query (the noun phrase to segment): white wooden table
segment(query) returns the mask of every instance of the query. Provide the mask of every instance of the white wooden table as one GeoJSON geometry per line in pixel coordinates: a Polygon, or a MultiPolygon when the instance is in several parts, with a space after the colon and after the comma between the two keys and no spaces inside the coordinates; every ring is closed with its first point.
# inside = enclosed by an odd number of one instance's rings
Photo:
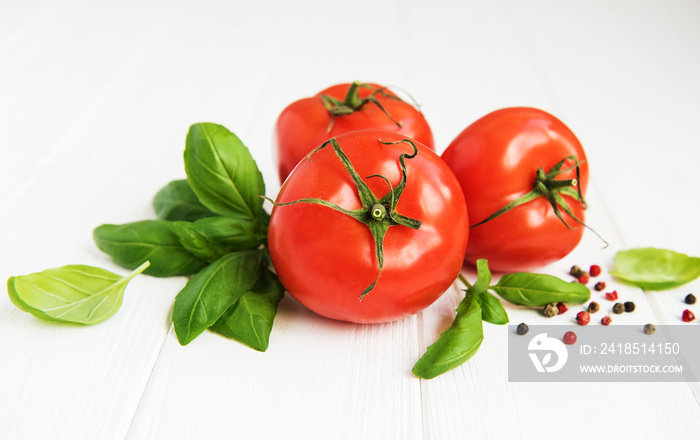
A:
{"type": "MultiPolygon", "coordinates": [[[[226,125],[248,145],[263,172],[270,197],[279,190],[272,151],[272,126],[285,105],[336,83],[358,80],[402,86],[418,99],[434,131],[438,153],[468,124],[494,109],[518,105],[538,107],[555,114],[574,130],[585,146],[591,166],[588,221],[612,243],[607,250],[588,232],[574,254],[541,271],[562,275],[573,264],[600,264],[609,269],[616,250],[651,245],[700,256],[698,201],[700,152],[700,4],[697,0],[489,1],[311,1],[278,2],[172,1],[3,0],[0,6],[0,279],[69,264],[91,264],[126,274],[94,246],[90,232],[101,223],[123,223],[154,217],[150,198],[168,181],[184,177],[182,155],[186,131],[193,122],[210,121],[226,125]]],[[[128,286],[120,312],[102,324],[83,327],[42,322],[14,307],[6,295],[0,295],[0,439],[290,438],[295,439],[638,438],[697,438],[700,432],[699,388],[697,383],[510,383],[507,379],[507,328],[486,324],[483,347],[466,365],[428,382],[411,375],[412,365],[449,322],[460,295],[457,285],[423,313],[396,323],[362,326],[318,318],[287,295],[281,304],[268,351],[262,354],[208,331],[184,348],[178,344],[169,320],[174,298],[187,279],[139,276],[128,286]]],[[[637,312],[616,319],[619,324],[679,324],[685,293],[700,291],[697,281],[678,289],[655,293],[618,285],[622,296],[637,303],[637,312]]],[[[545,323],[538,313],[507,306],[512,322],[545,323]]],[[[559,316],[558,324],[570,323],[571,316],[559,316]]]]}

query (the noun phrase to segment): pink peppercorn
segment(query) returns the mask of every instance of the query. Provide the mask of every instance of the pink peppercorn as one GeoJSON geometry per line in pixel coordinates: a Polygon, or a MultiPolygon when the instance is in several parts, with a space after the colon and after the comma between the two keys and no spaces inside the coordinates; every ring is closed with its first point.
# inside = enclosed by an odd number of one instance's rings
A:
{"type": "Polygon", "coordinates": [[[611,300],[609,301],[614,301],[618,299],[618,295],[617,291],[614,291],[606,293],[606,299],[611,300]]]}
{"type": "Polygon", "coordinates": [[[558,310],[558,314],[562,314],[569,310],[563,302],[558,302],[556,305],[556,306],[558,310]]]}
{"type": "Polygon", "coordinates": [[[590,321],[590,317],[589,313],[585,311],[582,311],[577,314],[577,323],[580,325],[587,325],[590,321]]]}
{"type": "Polygon", "coordinates": [[[578,282],[582,284],[586,284],[589,282],[590,278],[590,276],[586,274],[582,274],[578,279],[578,282]]]}
{"type": "Polygon", "coordinates": [[[573,331],[569,331],[565,333],[563,338],[563,342],[568,345],[572,345],[576,342],[577,338],[577,336],[573,331]]]}
{"type": "Polygon", "coordinates": [[[695,319],[695,315],[689,310],[687,309],[683,311],[682,320],[685,322],[690,322],[694,320],[695,319]]]}
{"type": "Polygon", "coordinates": [[[590,266],[589,272],[591,276],[596,277],[601,274],[602,271],[600,266],[596,265],[591,265],[593,266],[590,266]]]}
{"type": "Polygon", "coordinates": [[[608,314],[601,319],[602,326],[603,325],[607,326],[608,325],[612,322],[612,319],[608,314]]]}

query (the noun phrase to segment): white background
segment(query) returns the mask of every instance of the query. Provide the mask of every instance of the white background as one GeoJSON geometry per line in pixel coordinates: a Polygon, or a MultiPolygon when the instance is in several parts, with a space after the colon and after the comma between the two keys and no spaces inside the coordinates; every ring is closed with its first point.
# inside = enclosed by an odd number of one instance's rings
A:
{"type": "MultiPolygon", "coordinates": [[[[289,103],[336,83],[358,80],[401,86],[417,98],[434,132],[438,153],[467,125],[492,110],[509,106],[534,106],[555,114],[574,130],[586,148],[591,168],[588,220],[612,245],[607,249],[589,232],[571,256],[541,271],[563,276],[571,265],[601,264],[607,272],[617,249],[655,245],[699,256],[698,218],[700,98],[700,2],[696,0],[486,1],[311,1],[276,2],[174,1],[0,0],[0,279],[69,264],[91,264],[126,274],[95,247],[90,234],[97,225],[154,218],[150,199],[166,182],[184,177],[182,153],[189,124],[208,120],[228,126],[249,146],[265,177],[269,197],[279,189],[272,150],[272,128],[279,112],[289,103]]],[[[485,324],[485,339],[478,354],[465,365],[428,382],[411,375],[412,364],[449,324],[461,295],[457,285],[421,314],[395,323],[366,326],[330,321],[313,315],[288,296],[282,301],[267,353],[259,353],[208,331],[186,347],[179,346],[169,321],[173,299],[187,279],[139,276],[128,286],[120,312],[100,325],[85,327],[44,323],[17,309],[0,294],[0,439],[288,438],[399,439],[528,438],[691,438],[700,432],[697,383],[508,383],[507,378],[507,328],[485,324]]],[[[700,286],[698,281],[672,291],[648,292],[620,285],[603,276],[625,301],[635,301],[637,312],[614,317],[614,324],[680,324],[684,296],[700,286]]],[[[507,306],[511,322],[572,324],[577,308],[548,322],[535,311],[507,306]]]]}

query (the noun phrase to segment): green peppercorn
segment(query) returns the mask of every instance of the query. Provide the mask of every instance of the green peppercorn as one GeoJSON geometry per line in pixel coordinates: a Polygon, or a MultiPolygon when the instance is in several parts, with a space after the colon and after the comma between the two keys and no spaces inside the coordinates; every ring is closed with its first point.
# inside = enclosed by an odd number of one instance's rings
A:
{"type": "Polygon", "coordinates": [[[517,326],[516,333],[519,335],[524,335],[528,333],[529,332],[529,328],[526,323],[521,323],[517,326]]]}
{"type": "Polygon", "coordinates": [[[558,314],[558,310],[555,304],[548,304],[548,305],[544,307],[544,315],[547,317],[552,317],[557,315],[558,314]]]}
{"type": "Polygon", "coordinates": [[[691,293],[685,297],[685,303],[690,304],[695,304],[696,302],[696,297],[691,293]]]}
{"type": "Polygon", "coordinates": [[[624,310],[629,313],[634,311],[636,308],[635,304],[632,302],[625,302],[624,305],[624,310]]]}
{"type": "Polygon", "coordinates": [[[651,335],[655,333],[655,326],[652,324],[646,324],[644,327],[644,333],[648,335],[651,335]]]}
{"type": "Polygon", "coordinates": [[[596,301],[595,303],[594,301],[590,303],[588,307],[588,312],[591,313],[595,313],[600,310],[600,306],[596,301]]]}
{"type": "Polygon", "coordinates": [[[623,303],[616,303],[613,307],[613,312],[616,314],[620,314],[624,313],[625,309],[625,307],[623,303]]]}

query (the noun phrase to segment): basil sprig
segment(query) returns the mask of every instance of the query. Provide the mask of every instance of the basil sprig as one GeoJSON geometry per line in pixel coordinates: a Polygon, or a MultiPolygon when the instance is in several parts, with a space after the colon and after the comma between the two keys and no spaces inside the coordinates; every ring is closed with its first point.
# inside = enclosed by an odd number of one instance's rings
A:
{"type": "Polygon", "coordinates": [[[550,275],[527,273],[514,273],[505,275],[494,285],[490,285],[492,277],[486,260],[480,258],[477,262],[477,281],[471,286],[463,279],[468,286],[464,298],[456,309],[456,315],[451,326],[439,336],[438,340],[432,344],[414,366],[413,373],[420,378],[431,379],[463,364],[476,354],[483,340],[483,321],[499,325],[508,323],[507,313],[499,299],[492,295],[489,290],[496,292],[503,299],[516,305],[538,307],[555,302],[582,303],[590,299],[590,289],[579,283],[570,283],[550,275]]]}

